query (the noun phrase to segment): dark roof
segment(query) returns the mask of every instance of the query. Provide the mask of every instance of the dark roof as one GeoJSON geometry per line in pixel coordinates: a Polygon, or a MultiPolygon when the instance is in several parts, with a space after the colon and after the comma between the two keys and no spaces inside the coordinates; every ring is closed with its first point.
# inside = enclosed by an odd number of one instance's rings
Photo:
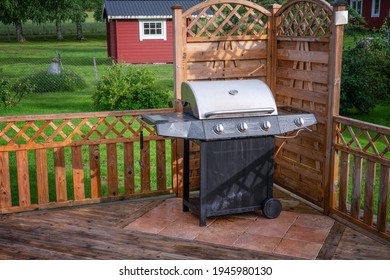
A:
{"type": "Polygon", "coordinates": [[[172,11],[171,7],[176,5],[182,6],[184,11],[199,3],[204,2],[201,0],[172,0],[140,0],[105,0],[103,14],[104,18],[112,19],[141,18],[172,18],[172,11]]]}

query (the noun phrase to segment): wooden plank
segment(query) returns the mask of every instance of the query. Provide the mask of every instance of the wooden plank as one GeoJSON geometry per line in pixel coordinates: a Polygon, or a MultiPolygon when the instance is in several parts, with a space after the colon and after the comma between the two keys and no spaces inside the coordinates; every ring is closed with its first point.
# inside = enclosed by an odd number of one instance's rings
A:
{"type": "MultiPolygon", "coordinates": [[[[266,50],[267,48],[267,41],[258,40],[256,41],[234,41],[234,45],[236,49],[247,50],[257,50],[261,49],[266,50]]],[[[201,51],[208,51],[217,50],[218,48],[218,43],[220,42],[203,42],[191,43],[191,42],[186,44],[186,49],[187,53],[201,51]]]]}
{"type": "Polygon", "coordinates": [[[31,205],[30,194],[30,190],[29,175],[28,156],[27,151],[17,151],[16,153],[17,167],[18,189],[19,193],[18,192],[19,198],[19,206],[22,207],[31,205]]]}
{"type": "MultiPolygon", "coordinates": [[[[51,142],[43,143],[23,144],[9,144],[5,146],[0,146],[0,152],[12,151],[16,151],[30,149],[28,150],[37,149],[44,149],[57,148],[74,146],[87,145],[113,144],[120,143],[136,142],[140,140],[138,136],[134,136],[132,137],[122,137],[103,139],[79,140],[75,140],[64,142],[51,142]]],[[[152,135],[147,138],[149,140],[158,140],[163,139],[163,137],[155,135],[152,135]]]]}
{"type": "Polygon", "coordinates": [[[91,198],[96,198],[101,197],[101,178],[100,157],[100,146],[98,145],[90,145],[89,148],[89,161],[90,169],[91,191],[91,198]]]}
{"type": "Polygon", "coordinates": [[[124,143],[124,181],[125,195],[133,194],[135,191],[135,185],[134,181],[135,177],[134,166],[134,144],[132,143],[124,143]]]}
{"type": "MultiPolygon", "coordinates": [[[[294,152],[300,155],[311,159],[317,161],[323,161],[323,151],[316,149],[316,147],[311,146],[304,146],[297,143],[292,142],[288,141],[283,147],[283,150],[291,152],[294,152]]],[[[277,140],[277,145],[281,143],[282,140],[278,141],[277,140]]]]}
{"type": "Polygon", "coordinates": [[[307,36],[303,37],[283,36],[277,36],[277,41],[297,42],[322,42],[326,43],[330,42],[330,38],[326,37],[311,37],[307,36]]]}
{"type": "Polygon", "coordinates": [[[329,53],[327,52],[309,51],[305,51],[289,49],[278,49],[277,52],[277,58],[282,60],[299,61],[317,63],[322,63],[327,64],[329,61],[329,53]]]}
{"type": "Polygon", "coordinates": [[[70,113],[56,114],[34,115],[10,116],[0,116],[0,123],[14,122],[25,121],[50,120],[76,119],[85,118],[113,117],[130,116],[138,116],[144,114],[152,114],[171,113],[175,111],[174,109],[170,108],[163,109],[159,109],[137,110],[133,110],[111,111],[94,112],[80,113],[70,113]]]}
{"type": "Polygon", "coordinates": [[[117,148],[116,144],[107,144],[107,150],[106,148],[107,156],[107,170],[108,190],[108,195],[110,196],[114,196],[118,195],[118,176],[117,155],[117,148]]]}
{"type": "Polygon", "coordinates": [[[301,89],[297,89],[290,87],[284,86],[281,84],[277,84],[277,90],[276,94],[279,95],[286,96],[291,98],[295,98],[309,101],[314,102],[321,104],[327,104],[327,93],[325,92],[318,92],[301,89]]]}
{"type": "Polygon", "coordinates": [[[358,156],[354,156],[354,161],[352,179],[352,189],[351,212],[351,216],[355,218],[355,219],[359,219],[360,213],[360,198],[362,179],[362,162],[363,164],[362,158],[358,156]]]}
{"type": "Polygon", "coordinates": [[[374,206],[374,192],[375,188],[376,168],[376,163],[368,160],[366,164],[365,188],[364,191],[364,209],[363,220],[366,224],[371,226],[373,224],[374,206]]]}
{"type": "Polygon", "coordinates": [[[265,64],[260,66],[248,67],[239,67],[229,68],[217,69],[219,68],[211,69],[194,69],[187,72],[187,80],[200,80],[213,78],[217,79],[240,78],[246,77],[247,78],[265,77],[266,73],[265,64]]]}
{"type": "Polygon", "coordinates": [[[41,204],[49,203],[49,195],[48,176],[48,172],[47,168],[48,164],[47,159],[47,153],[46,149],[35,150],[36,158],[36,169],[38,196],[38,203],[41,204]]]}
{"type": "Polygon", "coordinates": [[[339,211],[346,213],[347,209],[348,186],[349,174],[350,170],[349,166],[350,160],[350,155],[349,153],[341,152],[341,159],[340,166],[341,164],[340,171],[340,180],[339,201],[339,211]]]}
{"type": "Polygon", "coordinates": [[[264,40],[264,41],[268,39],[268,35],[264,34],[260,35],[252,35],[232,36],[222,36],[212,37],[208,36],[196,37],[190,37],[186,38],[187,42],[193,43],[196,42],[218,42],[225,41],[253,41],[264,40]]]}
{"type": "Polygon", "coordinates": [[[10,178],[9,159],[8,152],[0,152],[0,208],[4,208],[11,207],[12,205],[11,189],[10,182],[10,178]]]}
{"type": "Polygon", "coordinates": [[[160,141],[156,141],[156,160],[157,170],[156,174],[157,178],[157,189],[160,190],[165,190],[166,188],[166,152],[165,145],[166,141],[164,140],[158,140],[160,141]]]}
{"type": "Polygon", "coordinates": [[[282,157],[277,157],[275,160],[276,163],[282,167],[286,168],[292,171],[297,174],[299,174],[311,179],[317,182],[321,182],[322,178],[321,173],[317,170],[308,168],[308,167],[301,164],[288,158],[282,157]]]}
{"type": "Polygon", "coordinates": [[[323,260],[328,260],[332,259],[335,254],[339,244],[343,236],[343,234],[346,228],[345,226],[337,222],[335,222],[330,231],[318,255],[316,259],[323,260]]]}
{"type": "Polygon", "coordinates": [[[144,140],[143,145],[143,147],[140,152],[141,172],[141,192],[144,193],[148,193],[151,191],[150,178],[150,142],[144,140]]]}
{"type": "Polygon", "coordinates": [[[74,200],[81,200],[85,199],[84,177],[83,161],[82,154],[82,146],[76,146],[72,147],[72,166],[73,182],[74,196],[74,200]]]}
{"type": "Polygon", "coordinates": [[[56,190],[56,201],[58,202],[62,202],[67,200],[67,187],[66,176],[65,157],[65,153],[64,148],[54,148],[54,168],[55,172],[56,190]]]}
{"type": "Polygon", "coordinates": [[[380,179],[379,187],[378,210],[377,226],[379,231],[390,234],[389,233],[388,228],[387,226],[388,222],[388,217],[389,197],[390,175],[390,168],[386,166],[381,166],[380,179]]]}
{"type": "Polygon", "coordinates": [[[328,80],[328,75],[326,72],[314,71],[310,71],[297,69],[293,69],[278,67],[277,70],[277,77],[281,77],[281,78],[297,80],[299,81],[314,82],[318,83],[327,84],[328,80]]]}
{"type": "Polygon", "coordinates": [[[254,50],[248,49],[234,49],[232,50],[212,50],[194,51],[186,53],[188,62],[209,61],[214,61],[221,60],[225,61],[232,60],[250,60],[267,59],[267,54],[266,49],[258,49],[254,50]]]}

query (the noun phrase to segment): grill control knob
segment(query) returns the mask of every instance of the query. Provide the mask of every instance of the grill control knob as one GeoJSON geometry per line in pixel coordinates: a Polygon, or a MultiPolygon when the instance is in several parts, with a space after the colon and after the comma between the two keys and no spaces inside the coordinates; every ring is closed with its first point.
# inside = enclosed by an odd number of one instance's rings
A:
{"type": "Polygon", "coordinates": [[[300,117],[296,119],[295,118],[294,122],[297,127],[302,127],[304,124],[305,123],[303,118],[301,117],[300,117]]]}
{"type": "Polygon", "coordinates": [[[265,122],[261,123],[261,128],[262,130],[267,131],[271,128],[271,123],[268,121],[263,121],[265,122]]]}
{"type": "Polygon", "coordinates": [[[247,123],[243,122],[241,124],[240,122],[237,126],[237,129],[241,132],[243,133],[247,131],[248,127],[247,123]]]}
{"type": "Polygon", "coordinates": [[[217,134],[222,134],[224,131],[224,126],[222,124],[218,124],[213,127],[213,131],[217,134]]]}

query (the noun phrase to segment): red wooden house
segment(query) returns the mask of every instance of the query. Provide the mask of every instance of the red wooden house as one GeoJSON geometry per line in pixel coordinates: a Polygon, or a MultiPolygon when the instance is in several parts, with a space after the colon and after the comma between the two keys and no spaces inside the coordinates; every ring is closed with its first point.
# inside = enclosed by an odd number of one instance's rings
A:
{"type": "Polygon", "coordinates": [[[383,25],[385,18],[389,17],[390,9],[390,0],[349,0],[350,6],[363,16],[367,23],[369,28],[373,28],[378,29],[383,25]]]}
{"type": "Polygon", "coordinates": [[[103,16],[106,20],[107,44],[108,56],[118,62],[131,63],[173,63],[173,57],[172,11],[171,7],[177,5],[182,6],[184,11],[185,10],[203,1],[195,0],[174,1],[166,0],[145,0],[141,1],[131,0],[124,0],[120,1],[114,0],[105,0],[103,12],[103,16]]]}

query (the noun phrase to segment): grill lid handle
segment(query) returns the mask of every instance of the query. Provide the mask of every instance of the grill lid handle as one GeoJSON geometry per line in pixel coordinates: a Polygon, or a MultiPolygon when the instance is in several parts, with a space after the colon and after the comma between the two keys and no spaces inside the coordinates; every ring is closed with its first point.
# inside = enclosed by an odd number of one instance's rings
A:
{"type": "Polygon", "coordinates": [[[214,116],[225,115],[230,115],[248,113],[257,113],[270,114],[274,112],[276,110],[275,109],[270,107],[268,108],[255,108],[247,109],[227,110],[223,110],[207,112],[203,115],[207,118],[214,116]]]}

